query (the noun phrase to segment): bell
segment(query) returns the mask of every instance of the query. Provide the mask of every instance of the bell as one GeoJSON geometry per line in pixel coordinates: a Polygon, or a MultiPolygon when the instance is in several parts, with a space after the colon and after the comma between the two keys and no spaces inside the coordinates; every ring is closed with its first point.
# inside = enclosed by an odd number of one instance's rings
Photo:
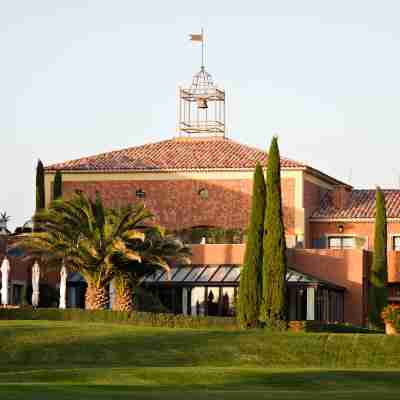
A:
{"type": "Polygon", "coordinates": [[[207,99],[202,97],[198,97],[196,101],[197,101],[197,107],[200,109],[206,109],[208,108],[207,99]]]}

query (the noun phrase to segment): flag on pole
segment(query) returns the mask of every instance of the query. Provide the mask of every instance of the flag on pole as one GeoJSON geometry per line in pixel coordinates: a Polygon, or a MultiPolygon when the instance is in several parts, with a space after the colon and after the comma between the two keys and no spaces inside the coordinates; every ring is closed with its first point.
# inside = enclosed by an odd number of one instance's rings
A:
{"type": "Polygon", "coordinates": [[[190,34],[190,39],[191,41],[202,42],[203,40],[203,34],[190,34]]]}

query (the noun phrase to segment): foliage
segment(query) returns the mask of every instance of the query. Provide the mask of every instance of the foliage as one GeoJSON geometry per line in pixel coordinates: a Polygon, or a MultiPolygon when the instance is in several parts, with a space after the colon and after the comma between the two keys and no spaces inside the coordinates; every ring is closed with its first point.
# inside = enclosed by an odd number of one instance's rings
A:
{"type": "Polygon", "coordinates": [[[162,313],[168,313],[167,309],[162,303],[156,293],[153,292],[142,287],[139,286],[134,288],[134,302],[137,308],[137,311],[141,312],[162,313]]]}
{"type": "Polygon", "coordinates": [[[92,310],[70,309],[47,308],[43,309],[38,309],[0,309],[0,320],[42,320],[65,321],[94,322],[127,323],[142,326],[164,327],[177,328],[193,328],[197,329],[204,328],[221,328],[229,330],[239,329],[234,318],[220,317],[186,316],[182,314],[139,312],[124,312],[108,310],[92,310]]]}
{"type": "Polygon", "coordinates": [[[264,322],[263,326],[265,330],[272,332],[282,332],[287,330],[288,328],[288,322],[285,320],[275,318],[271,318],[264,321],[264,322]]]}
{"type": "MultiPolygon", "coordinates": [[[[153,312],[145,311],[124,312],[108,310],[94,310],[46,308],[33,309],[31,308],[20,308],[22,309],[8,308],[0,309],[0,320],[25,320],[72,321],[90,323],[94,322],[103,323],[123,323],[146,327],[158,327],[204,329],[221,329],[231,331],[242,331],[238,323],[235,318],[227,317],[195,316],[191,316],[180,314],[176,315],[171,313],[163,312],[158,311],[165,309],[159,301],[149,292],[140,287],[137,291],[138,298],[137,302],[141,310],[146,309],[153,308],[153,312]]],[[[348,334],[355,333],[377,333],[364,328],[345,323],[327,324],[316,321],[291,321],[289,324],[289,329],[295,331],[299,331],[298,327],[299,323],[302,332],[311,332],[344,333],[348,334]]],[[[286,330],[284,325],[280,326],[278,325],[285,322],[279,320],[277,325],[266,330],[272,332],[279,332],[286,330]]]]}
{"type": "Polygon", "coordinates": [[[382,310],[381,315],[382,320],[386,323],[390,323],[394,325],[395,329],[399,332],[400,332],[400,305],[388,305],[382,310]]]}
{"type": "Polygon", "coordinates": [[[45,208],[45,191],[44,172],[44,168],[43,164],[40,159],[38,161],[36,171],[36,212],[45,208]]]}
{"type": "Polygon", "coordinates": [[[181,238],[183,242],[193,244],[197,244],[201,243],[202,239],[206,237],[206,242],[209,244],[226,244],[224,243],[233,244],[238,244],[243,243],[244,239],[245,233],[243,229],[227,229],[212,227],[194,227],[192,228],[186,229],[175,232],[176,236],[181,238]]]}
{"type": "Polygon", "coordinates": [[[387,281],[388,277],[387,264],[387,225],[385,199],[383,193],[380,188],[377,188],[376,193],[376,206],[375,225],[374,248],[372,267],[370,271],[369,304],[369,323],[375,327],[382,327],[381,312],[387,304],[388,293],[387,292],[387,281]]]}
{"type": "Polygon", "coordinates": [[[34,218],[35,225],[39,228],[39,232],[35,232],[24,239],[22,246],[28,249],[32,257],[40,257],[51,264],[60,266],[63,259],[69,271],[79,272],[85,279],[88,284],[86,301],[95,302],[89,307],[103,307],[108,303],[105,297],[104,288],[113,278],[116,270],[114,260],[123,257],[132,261],[140,261],[140,255],[134,249],[137,244],[144,241],[145,234],[139,230],[138,226],[142,225],[152,217],[151,213],[142,205],[134,206],[128,206],[118,210],[104,210],[99,194],[94,204],[83,192],[78,192],[69,200],[55,199],[48,208],[37,212],[34,218]]]}
{"type": "Polygon", "coordinates": [[[0,222],[6,223],[10,221],[11,217],[5,212],[1,212],[0,215],[0,222]]]}
{"type": "Polygon", "coordinates": [[[285,234],[282,211],[282,200],[280,170],[280,157],[277,138],[273,137],[268,156],[267,176],[266,185],[266,201],[265,224],[263,250],[263,285],[262,283],[263,296],[260,314],[260,320],[264,323],[271,325],[279,324],[275,321],[283,321],[287,320],[286,290],[286,247],[285,234]]]}
{"type": "Polygon", "coordinates": [[[58,199],[62,197],[62,174],[60,170],[57,170],[55,174],[53,186],[53,200],[58,199]]]}
{"type": "Polygon", "coordinates": [[[177,264],[181,265],[190,263],[190,249],[179,240],[170,235],[166,235],[164,230],[154,227],[148,227],[143,230],[145,234],[145,240],[128,243],[128,249],[140,255],[140,260],[132,260],[122,253],[114,257],[113,261],[115,268],[114,280],[113,281],[117,296],[115,303],[116,305],[115,309],[122,311],[133,310],[137,305],[134,300],[135,295],[135,291],[142,282],[146,275],[161,268],[169,271],[171,264],[177,264]]]}
{"type": "Polygon", "coordinates": [[[241,271],[239,296],[237,306],[238,306],[237,317],[243,327],[254,327],[257,323],[260,311],[260,305],[262,294],[262,276],[263,254],[263,243],[264,221],[266,190],[265,185],[264,174],[261,165],[257,163],[254,174],[253,183],[252,206],[243,265],[241,271]]]}
{"type": "Polygon", "coordinates": [[[324,323],[320,321],[302,320],[298,321],[288,321],[288,330],[294,332],[315,332],[338,333],[355,333],[372,334],[381,333],[381,331],[370,330],[370,329],[348,323],[324,323]]]}

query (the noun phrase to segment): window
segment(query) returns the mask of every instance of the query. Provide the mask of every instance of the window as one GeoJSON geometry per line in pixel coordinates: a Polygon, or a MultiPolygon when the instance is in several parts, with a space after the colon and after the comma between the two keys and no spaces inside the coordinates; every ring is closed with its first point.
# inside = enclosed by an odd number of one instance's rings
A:
{"type": "Polygon", "coordinates": [[[207,189],[203,188],[198,191],[198,195],[199,195],[201,199],[205,200],[208,199],[209,194],[207,189]]]}
{"type": "Polygon", "coordinates": [[[356,248],[356,238],[352,236],[338,236],[336,237],[329,237],[328,240],[328,248],[335,249],[349,249],[356,248]]]}
{"type": "Polygon", "coordinates": [[[393,236],[392,242],[393,250],[396,251],[400,251],[400,236],[393,236]]]}
{"type": "Polygon", "coordinates": [[[13,284],[12,295],[12,304],[17,305],[21,304],[23,299],[22,300],[23,289],[23,285],[19,284],[13,284]]]}
{"type": "Polygon", "coordinates": [[[136,190],[136,194],[135,192],[137,198],[142,199],[146,197],[146,194],[144,190],[140,189],[136,190]]]}

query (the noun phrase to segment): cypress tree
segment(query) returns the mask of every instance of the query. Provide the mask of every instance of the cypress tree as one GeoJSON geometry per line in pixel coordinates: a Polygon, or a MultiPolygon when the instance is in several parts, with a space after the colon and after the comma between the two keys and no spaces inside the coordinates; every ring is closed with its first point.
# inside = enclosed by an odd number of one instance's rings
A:
{"type": "Polygon", "coordinates": [[[36,211],[38,211],[45,208],[45,194],[44,173],[44,168],[42,163],[40,159],[39,159],[37,164],[36,173],[36,211]]]}
{"type": "Polygon", "coordinates": [[[387,265],[387,231],[386,208],[384,195],[379,186],[376,190],[375,228],[374,245],[373,261],[370,273],[369,302],[369,322],[373,327],[378,328],[383,327],[383,322],[380,316],[383,309],[387,304],[388,300],[387,285],[388,276],[387,265]]]}
{"type": "Polygon", "coordinates": [[[280,157],[277,137],[273,137],[268,156],[266,191],[266,206],[264,232],[263,255],[263,295],[260,313],[260,320],[268,326],[280,328],[286,324],[287,315],[286,298],[286,247],[285,234],[282,211],[282,201],[280,171],[280,157]]]}
{"type": "Polygon", "coordinates": [[[252,205],[245,252],[244,260],[241,272],[237,317],[242,327],[253,327],[257,325],[260,308],[262,285],[262,268],[264,219],[266,194],[265,182],[263,171],[261,165],[257,163],[254,173],[253,184],[252,205]]]}
{"type": "Polygon", "coordinates": [[[53,198],[54,200],[62,197],[62,174],[60,170],[57,170],[54,178],[53,189],[53,198]]]}

